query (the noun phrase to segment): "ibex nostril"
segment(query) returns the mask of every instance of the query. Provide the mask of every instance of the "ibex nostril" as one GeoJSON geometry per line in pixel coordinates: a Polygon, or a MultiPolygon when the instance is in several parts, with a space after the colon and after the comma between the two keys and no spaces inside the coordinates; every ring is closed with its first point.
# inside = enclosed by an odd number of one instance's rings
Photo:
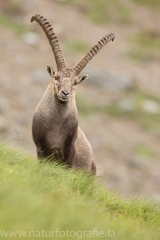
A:
{"type": "Polygon", "coordinates": [[[70,93],[66,91],[62,91],[62,93],[66,98],[70,93]]]}

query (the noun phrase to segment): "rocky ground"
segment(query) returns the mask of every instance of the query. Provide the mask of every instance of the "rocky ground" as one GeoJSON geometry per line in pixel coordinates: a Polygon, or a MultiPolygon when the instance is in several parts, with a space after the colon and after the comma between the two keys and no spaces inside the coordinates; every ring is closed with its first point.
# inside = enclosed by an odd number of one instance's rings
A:
{"type": "Polygon", "coordinates": [[[37,0],[31,1],[22,1],[10,0],[0,3],[0,28],[1,32],[0,47],[0,137],[6,144],[13,145],[35,155],[35,147],[32,140],[31,131],[32,118],[34,109],[43,94],[50,79],[46,70],[46,64],[50,64],[56,69],[52,51],[40,27],[35,23],[30,23],[31,16],[37,13],[44,15],[53,25],[67,60],[68,66],[73,66],[86,52],[91,47],[103,36],[108,33],[114,32],[116,36],[115,41],[108,44],[88,65],[83,72],[90,75],[89,79],[78,87],[77,96],[77,102],[79,110],[80,125],[86,134],[92,145],[99,176],[107,188],[114,190],[127,197],[141,195],[153,198],[160,201],[160,164],[159,160],[160,154],[160,125],[160,97],[159,93],[160,85],[160,69],[159,65],[160,55],[159,47],[160,37],[160,30],[159,26],[160,18],[160,9],[139,5],[133,1],[119,0],[119,2],[131,12],[131,19],[124,21],[118,21],[113,15],[107,23],[95,24],[87,18],[87,6],[74,0],[74,4],[69,4],[65,1],[37,0]],[[146,41],[142,42],[139,49],[132,41],[142,31],[147,31],[151,36],[151,48],[141,53],[146,41]],[[152,39],[156,37],[155,48],[152,44],[152,39]],[[142,59],[135,58],[143,54],[142,59]]]}

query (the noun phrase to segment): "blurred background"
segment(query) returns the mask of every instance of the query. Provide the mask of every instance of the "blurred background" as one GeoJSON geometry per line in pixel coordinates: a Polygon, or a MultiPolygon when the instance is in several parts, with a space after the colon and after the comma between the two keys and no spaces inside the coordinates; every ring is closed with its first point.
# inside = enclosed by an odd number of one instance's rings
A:
{"type": "Polygon", "coordinates": [[[49,43],[42,30],[36,22],[30,23],[31,16],[37,13],[46,17],[53,26],[65,56],[68,66],[71,67],[82,58],[85,53],[105,35],[111,32],[115,33],[116,38],[100,51],[82,72],[90,74],[89,80],[78,86],[77,99],[80,126],[86,134],[93,148],[94,155],[98,170],[99,179],[103,182],[106,188],[116,192],[127,198],[133,196],[142,196],[160,201],[160,77],[160,0],[113,0],[109,1],[103,0],[22,0],[0,0],[0,30],[1,34],[0,41],[0,140],[7,144],[30,153],[36,156],[36,149],[32,139],[31,128],[33,112],[51,79],[46,70],[46,64],[50,64],[56,71],[55,61],[49,43]]]}

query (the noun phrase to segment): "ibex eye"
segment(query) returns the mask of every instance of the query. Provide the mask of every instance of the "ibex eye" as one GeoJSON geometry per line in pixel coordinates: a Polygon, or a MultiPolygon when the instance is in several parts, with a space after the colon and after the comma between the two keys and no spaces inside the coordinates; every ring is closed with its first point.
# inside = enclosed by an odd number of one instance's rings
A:
{"type": "Polygon", "coordinates": [[[59,75],[55,76],[55,80],[59,80],[59,76],[57,76],[59,75]]]}

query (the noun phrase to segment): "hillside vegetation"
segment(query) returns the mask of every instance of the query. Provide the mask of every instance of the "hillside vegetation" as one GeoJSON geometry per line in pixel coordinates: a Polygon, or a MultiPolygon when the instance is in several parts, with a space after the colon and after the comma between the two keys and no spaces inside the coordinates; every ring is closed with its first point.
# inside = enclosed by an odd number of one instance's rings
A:
{"type": "Polygon", "coordinates": [[[53,237],[68,239],[123,239],[146,239],[160,239],[160,207],[152,202],[139,199],[124,200],[123,198],[105,190],[97,181],[94,177],[89,176],[85,173],[72,170],[68,170],[64,167],[49,163],[37,163],[37,161],[29,156],[21,153],[17,150],[9,149],[5,144],[1,144],[0,149],[0,233],[0,237],[5,237],[5,239],[12,237],[29,237],[29,239],[46,239],[50,239],[53,237]]]}
{"type": "Polygon", "coordinates": [[[99,174],[103,176],[103,184],[109,189],[114,190],[125,197],[136,196],[142,196],[160,201],[160,177],[159,173],[160,165],[160,96],[159,92],[160,86],[159,78],[160,74],[160,30],[159,26],[160,18],[160,0],[114,0],[110,1],[102,0],[45,0],[37,1],[6,0],[0,2],[0,28],[1,34],[0,43],[1,47],[0,54],[1,63],[0,68],[0,136],[3,142],[9,142],[14,146],[25,149],[26,153],[36,154],[35,145],[32,140],[31,126],[34,110],[44,93],[50,80],[49,76],[46,70],[46,64],[51,65],[56,72],[56,64],[52,51],[43,31],[38,24],[30,22],[31,17],[37,13],[43,15],[52,25],[57,36],[68,67],[72,67],[77,62],[106,34],[114,32],[116,37],[114,42],[107,45],[89,63],[84,70],[84,74],[89,74],[89,79],[82,84],[78,86],[76,99],[79,117],[79,123],[91,144],[99,174]]]}

